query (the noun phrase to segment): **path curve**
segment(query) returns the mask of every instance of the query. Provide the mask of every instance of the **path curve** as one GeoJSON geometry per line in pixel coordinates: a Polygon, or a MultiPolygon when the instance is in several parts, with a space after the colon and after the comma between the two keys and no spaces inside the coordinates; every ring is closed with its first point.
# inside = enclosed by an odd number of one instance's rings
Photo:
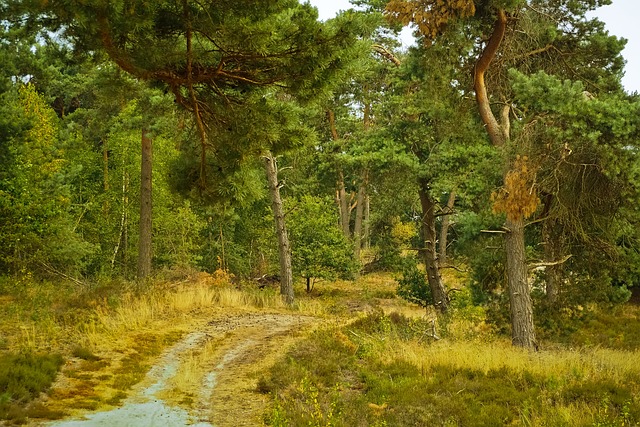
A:
{"type": "Polygon", "coordinates": [[[223,427],[258,426],[263,425],[262,417],[267,403],[267,397],[256,392],[256,384],[260,374],[271,366],[284,349],[302,337],[302,331],[319,320],[315,317],[285,314],[253,314],[230,315],[213,320],[204,328],[188,335],[161,355],[158,362],[149,371],[139,387],[126,399],[121,407],[108,411],[92,413],[79,420],[67,420],[49,423],[49,427],[179,427],[186,426],[209,427],[223,427]],[[209,365],[211,369],[205,376],[197,392],[196,404],[189,410],[169,404],[157,396],[167,387],[167,383],[176,373],[183,357],[188,351],[196,349],[212,339],[222,342],[209,365]]]}

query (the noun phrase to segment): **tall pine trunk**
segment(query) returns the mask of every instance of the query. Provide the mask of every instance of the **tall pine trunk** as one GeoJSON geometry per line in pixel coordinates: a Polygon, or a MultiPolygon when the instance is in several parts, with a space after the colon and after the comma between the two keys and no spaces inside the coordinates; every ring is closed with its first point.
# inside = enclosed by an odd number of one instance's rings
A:
{"type": "Polygon", "coordinates": [[[517,346],[533,349],[537,349],[533,319],[533,313],[532,302],[528,283],[524,233],[524,219],[521,215],[518,219],[507,218],[505,225],[507,232],[505,236],[505,243],[507,255],[507,270],[512,328],[512,343],[517,346]]]}
{"type": "Polygon", "coordinates": [[[291,254],[290,244],[286,227],[284,211],[279,189],[277,164],[276,160],[270,152],[264,156],[267,176],[269,190],[272,201],[272,208],[274,217],[276,233],[278,239],[278,243],[280,267],[280,291],[287,304],[292,304],[294,301],[291,254]]]}
{"type": "Polygon", "coordinates": [[[151,273],[152,247],[152,139],[149,137],[147,128],[142,130],[141,171],[140,198],[140,217],[139,246],[137,270],[137,275],[140,280],[148,277],[151,273]]]}
{"type": "Polygon", "coordinates": [[[424,247],[420,250],[426,270],[427,278],[436,309],[442,313],[446,313],[449,306],[449,299],[444,287],[443,281],[440,272],[436,247],[436,242],[437,238],[435,220],[435,210],[436,204],[431,195],[429,185],[425,180],[419,180],[419,194],[422,210],[422,227],[424,242],[424,247]]]}
{"type": "Polygon", "coordinates": [[[544,261],[549,264],[545,268],[546,296],[549,303],[553,305],[557,303],[561,290],[561,286],[563,274],[563,263],[559,261],[564,254],[564,237],[556,228],[556,221],[553,219],[548,219],[543,223],[542,230],[542,236],[544,243],[544,261]]]}

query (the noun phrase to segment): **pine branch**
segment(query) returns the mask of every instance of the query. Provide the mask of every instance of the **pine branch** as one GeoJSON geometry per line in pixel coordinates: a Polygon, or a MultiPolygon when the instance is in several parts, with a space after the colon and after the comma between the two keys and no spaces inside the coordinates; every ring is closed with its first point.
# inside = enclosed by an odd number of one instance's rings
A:
{"type": "Polygon", "coordinates": [[[375,44],[371,46],[373,50],[378,53],[386,59],[387,59],[392,62],[397,66],[399,67],[401,65],[401,61],[391,52],[383,46],[379,44],[375,44]]]}

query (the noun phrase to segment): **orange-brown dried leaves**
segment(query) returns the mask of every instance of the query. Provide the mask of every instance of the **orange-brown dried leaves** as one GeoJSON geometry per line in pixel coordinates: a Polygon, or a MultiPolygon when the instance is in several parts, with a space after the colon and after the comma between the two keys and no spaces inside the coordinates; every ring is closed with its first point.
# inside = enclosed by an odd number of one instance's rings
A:
{"type": "Polygon", "coordinates": [[[529,160],[527,156],[517,156],[513,169],[506,174],[504,186],[496,192],[492,193],[491,198],[493,205],[493,211],[496,213],[505,213],[509,219],[514,221],[531,216],[536,210],[540,203],[535,184],[536,172],[535,168],[529,164],[529,160]]]}
{"type": "Polygon", "coordinates": [[[399,22],[403,25],[415,24],[423,35],[428,39],[433,39],[442,33],[448,22],[457,19],[475,15],[475,6],[473,0],[391,0],[387,5],[385,9],[386,16],[392,21],[399,22]]]}

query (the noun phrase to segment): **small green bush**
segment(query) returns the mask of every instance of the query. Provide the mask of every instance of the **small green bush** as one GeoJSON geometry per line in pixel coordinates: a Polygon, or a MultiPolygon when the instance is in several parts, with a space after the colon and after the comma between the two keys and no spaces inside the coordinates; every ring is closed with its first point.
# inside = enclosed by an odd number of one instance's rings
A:
{"type": "Polygon", "coordinates": [[[62,356],[55,354],[38,354],[27,353],[23,354],[5,354],[0,357],[0,419],[14,418],[16,411],[16,407],[25,405],[37,397],[51,386],[63,362],[62,356]]]}
{"type": "Polygon", "coordinates": [[[408,301],[419,305],[426,308],[434,303],[430,288],[425,277],[424,272],[420,271],[417,266],[415,260],[406,260],[402,270],[402,277],[398,281],[397,295],[408,301]]]}

